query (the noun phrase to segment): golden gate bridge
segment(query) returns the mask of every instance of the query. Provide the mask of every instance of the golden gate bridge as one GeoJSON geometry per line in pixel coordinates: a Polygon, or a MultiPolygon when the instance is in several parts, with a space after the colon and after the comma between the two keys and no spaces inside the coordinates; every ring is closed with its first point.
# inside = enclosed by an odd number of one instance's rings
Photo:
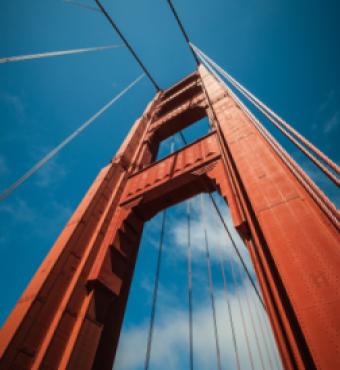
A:
{"type": "MultiPolygon", "coordinates": [[[[213,322],[216,368],[223,369],[216,311],[216,298],[212,271],[210,239],[207,224],[207,201],[211,204],[252,290],[243,303],[237,295],[239,313],[246,344],[249,368],[254,369],[339,369],[340,298],[339,291],[340,258],[339,251],[339,213],[334,205],[248,108],[249,103],[263,114],[273,126],[303,153],[330,181],[339,187],[339,167],[306,138],[191,42],[172,2],[166,0],[197,65],[196,70],[169,88],[162,90],[100,1],[96,0],[97,8],[70,0],[75,5],[83,6],[103,14],[143,70],[143,74],[133,81],[1,194],[0,200],[4,200],[140,81],[145,75],[156,89],[156,94],[142,115],[134,124],[112,161],[102,169],[4,324],[0,335],[1,369],[112,369],[116,354],[144,223],[161,212],[161,229],[145,356],[144,369],[150,368],[163,247],[167,216],[166,208],[186,201],[187,240],[188,353],[190,370],[195,368],[193,323],[192,222],[194,208],[190,199],[200,194],[199,210],[203,221],[204,247],[207,268],[209,297],[213,322]],[[250,256],[256,275],[255,281],[213,195],[216,190],[221,195],[229,208],[234,226],[250,256]],[[209,120],[209,133],[189,144],[182,130],[205,117],[209,120]],[[158,160],[157,155],[161,142],[176,135],[182,140],[183,147],[158,160]],[[255,365],[253,349],[249,345],[249,334],[254,334],[259,365],[255,365]],[[280,360],[270,348],[273,343],[270,335],[274,336],[280,360]]],[[[234,310],[230,303],[230,289],[226,276],[227,268],[235,285],[239,272],[230,261],[226,261],[222,250],[219,254],[226,308],[225,313],[230,325],[235,369],[242,369],[234,310]]],[[[118,46],[108,46],[1,58],[0,63],[20,62],[24,60],[98,51],[118,46]]]]}

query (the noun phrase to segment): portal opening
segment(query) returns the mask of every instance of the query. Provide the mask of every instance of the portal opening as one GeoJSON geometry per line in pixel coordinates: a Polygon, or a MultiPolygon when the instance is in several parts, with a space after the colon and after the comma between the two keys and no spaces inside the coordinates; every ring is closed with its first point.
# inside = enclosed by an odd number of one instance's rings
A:
{"type": "MultiPolygon", "coordinates": [[[[148,338],[150,334],[150,320],[155,294],[155,281],[160,244],[160,238],[163,232],[163,240],[157,293],[154,308],[154,317],[150,350],[150,369],[183,369],[190,368],[189,286],[191,286],[192,350],[195,368],[200,369],[216,368],[216,342],[211,300],[213,294],[217,327],[217,338],[219,345],[221,361],[224,367],[236,368],[236,361],[233,334],[239,354],[240,368],[250,368],[250,361],[254,362],[254,368],[282,368],[276,346],[267,317],[252,287],[212,205],[207,194],[201,194],[167,209],[165,221],[163,210],[145,224],[134,275],[129,296],[114,367],[117,370],[135,370],[143,368],[147,352],[148,338]],[[209,278],[209,266],[207,262],[206,239],[208,243],[211,274],[209,278]]],[[[232,223],[229,211],[223,199],[216,191],[213,196],[218,205],[253,279],[256,279],[249,254],[232,223]]]]}
{"type": "Polygon", "coordinates": [[[156,162],[164,158],[172,153],[181,149],[187,145],[192,143],[204,136],[208,134],[209,130],[209,122],[208,117],[204,117],[193,124],[185,128],[181,131],[186,141],[186,144],[180,134],[181,133],[177,133],[160,142],[159,147],[156,158],[156,162]]]}

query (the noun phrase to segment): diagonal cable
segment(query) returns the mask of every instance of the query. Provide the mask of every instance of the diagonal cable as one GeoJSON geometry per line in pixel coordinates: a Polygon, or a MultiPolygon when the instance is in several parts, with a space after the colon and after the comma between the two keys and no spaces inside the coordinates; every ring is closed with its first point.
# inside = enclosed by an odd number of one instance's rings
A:
{"type": "MultiPolygon", "coordinates": [[[[254,290],[263,308],[266,310],[266,308],[262,298],[252,277],[246,265],[234,239],[232,236],[227,224],[226,223],[222,215],[222,213],[217,204],[215,200],[210,192],[208,192],[208,195],[211,202],[229,238],[235,251],[240,262],[250,282],[250,283],[254,290]]],[[[179,134],[184,144],[187,145],[187,141],[182,131],[180,131],[179,134]]]]}
{"type": "Polygon", "coordinates": [[[47,52],[34,54],[17,56],[0,58],[0,64],[29,60],[46,58],[74,54],[78,54],[88,52],[100,51],[109,49],[122,47],[122,45],[110,45],[106,46],[88,48],[74,49],[70,50],[58,51],[47,52]]]}
{"type": "Polygon", "coordinates": [[[191,51],[197,65],[199,65],[199,60],[190,43],[188,35],[183,25],[173,4],[171,0],[167,0],[167,2],[173,14],[182,33],[191,51]]]}
{"type": "Polygon", "coordinates": [[[70,142],[89,126],[101,115],[126,93],[145,76],[142,74],[125,88],[96,113],[71,134],[52,150],[39,161],[30,169],[22,176],[9,187],[0,193],[0,201],[5,199],[16,189],[23,183],[28,179],[42,167],[66,146],[70,142]]]}
{"type": "Polygon", "coordinates": [[[82,3],[74,0],[64,0],[64,2],[69,4],[84,8],[85,9],[86,9],[101,13],[101,11],[97,8],[82,3]]]}

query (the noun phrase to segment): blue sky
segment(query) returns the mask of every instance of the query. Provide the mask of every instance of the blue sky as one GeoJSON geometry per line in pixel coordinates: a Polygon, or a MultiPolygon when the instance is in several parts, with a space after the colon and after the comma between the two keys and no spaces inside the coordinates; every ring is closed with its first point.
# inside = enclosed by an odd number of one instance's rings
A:
{"type": "MultiPolygon", "coordinates": [[[[215,0],[176,0],[175,4],[193,42],[332,158],[339,163],[340,100],[339,5],[338,1],[246,0],[237,1],[215,0]]],[[[0,65],[0,190],[4,189],[141,73],[139,67],[125,47],[101,52],[6,64],[0,65]]],[[[0,323],[5,318],[98,172],[112,157],[135,120],[155,93],[148,79],[144,79],[43,169],[8,198],[0,204],[0,287],[3,299],[0,306],[0,323]]],[[[14,0],[0,3],[0,57],[121,43],[102,15],[55,0],[14,0]]],[[[193,70],[195,65],[191,55],[164,0],[102,0],[105,5],[150,70],[160,86],[166,88],[193,70]]],[[[154,245],[158,237],[149,231],[155,228],[147,225],[144,235],[136,275],[142,277],[134,282],[131,301],[140,302],[145,296],[149,297],[156,256],[154,245]]],[[[178,328],[185,301],[176,301],[176,295],[185,293],[185,257],[178,253],[176,258],[177,273],[173,280],[162,273],[163,298],[177,308],[178,328]],[[173,285],[182,287],[181,293],[173,290],[173,285]]],[[[146,301],[135,310],[129,302],[128,314],[125,322],[125,334],[138,339],[137,330],[144,327],[149,311],[146,301]]],[[[339,198],[334,188],[286,142],[279,139],[331,198],[339,205],[339,198]]],[[[180,247],[180,225],[174,220],[166,240],[168,246],[180,247]]],[[[166,309],[163,304],[159,312],[161,323],[157,328],[166,330],[166,309]]],[[[165,258],[164,271],[174,263],[174,255],[165,258]]],[[[169,212],[170,217],[183,214],[180,205],[169,212]]],[[[192,128],[189,135],[196,136],[201,132],[198,124],[192,128]]],[[[197,306],[203,316],[206,308],[203,298],[197,306]]],[[[185,361],[186,353],[179,353],[178,361],[185,361]]],[[[159,226],[159,215],[149,224],[159,226]]],[[[84,4],[94,5],[94,2],[83,0],[84,4]]],[[[125,369],[139,369],[133,364],[125,369]]]]}

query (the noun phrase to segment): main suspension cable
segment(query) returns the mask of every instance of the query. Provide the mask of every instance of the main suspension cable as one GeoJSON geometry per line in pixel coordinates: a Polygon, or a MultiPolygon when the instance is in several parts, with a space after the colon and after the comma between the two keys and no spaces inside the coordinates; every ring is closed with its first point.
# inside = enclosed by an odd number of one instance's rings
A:
{"type": "Polygon", "coordinates": [[[151,352],[152,346],[152,340],[154,328],[154,325],[156,309],[158,293],[161,264],[161,263],[164,239],[164,235],[166,220],[166,209],[162,213],[162,218],[160,238],[157,260],[154,287],[152,298],[152,303],[151,310],[149,327],[147,345],[146,355],[145,359],[144,370],[149,370],[151,352]]]}
{"type": "Polygon", "coordinates": [[[145,76],[142,74],[125,88],[96,113],[65,139],[57,146],[46,155],[22,176],[16,181],[6,189],[0,193],[0,201],[5,200],[8,196],[42,167],[58,153],[69,143],[96,120],[100,116],[135,85],[145,76]]]}
{"type": "Polygon", "coordinates": [[[99,0],[95,0],[96,3],[101,11],[107,19],[113,28],[117,33],[131,53],[134,57],[135,59],[154,86],[157,91],[161,90],[160,89],[158,85],[148,70],[142,62],[135,51],[122,33],[117,25],[113,20],[99,0]]]}
{"type": "Polygon", "coordinates": [[[340,168],[335,163],[297,131],[255,96],[228,73],[210,58],[202,51],[194,45],[190,44],[199,57],[204,59],[210,63],[217,70],[244,96],[258,109],[264,114],[265,114],[268,119],[293,143],[321,170],[334,182],[339,186],[339,180],[330,172],[323,165],[314,155],[307,151],[296,139],[300,140],[307,148],[322,160],[337,173],[340,173],[340,168]]]}
{"type": "Polygon", "coordinates": [[[110,45],[106,46],[88,48],[84,48],[68,50],[60,51],[56,51],[48,52],[33,54],[17,56],[8,57],[0,58],[0,64],[29,60],[46,58],[74,54],[78,54],[88,52],[90,52],[106,50],[114,48],[119,48],[123,46],[121,45],[110,45]]]}
{"type": "Polygon", "coordinates": [[[204,234],[205,248],[207,264],[208,273],[209,291],[213,316],[214,332],[216,351],[217,369],[222,370],[221,360],[220,349],[218,334],[217,322],[215,302],[215,297],[213,281],[212,275],[211,264],[209,245],[206,220],[205,214],[203,194],[200,194],[201,215],[203,222],[203,230],[204,234]]]}
{"type": "Polygon", "coordinates": [[[215,71],[209,63],[202,58],[202,62],[220,84],[225,87],[230,95],[247,115],[250,118],[254,125],[263,137],[277,154],[280,159],[284,162],[311,196],[325,213],[337,228],[339,228],[339,213],[335,206],[319,188],[315,184],[286,152],[277,141],[275,141],[266,129],[257,119],[254,115],[233,92],[215,71]]]}

